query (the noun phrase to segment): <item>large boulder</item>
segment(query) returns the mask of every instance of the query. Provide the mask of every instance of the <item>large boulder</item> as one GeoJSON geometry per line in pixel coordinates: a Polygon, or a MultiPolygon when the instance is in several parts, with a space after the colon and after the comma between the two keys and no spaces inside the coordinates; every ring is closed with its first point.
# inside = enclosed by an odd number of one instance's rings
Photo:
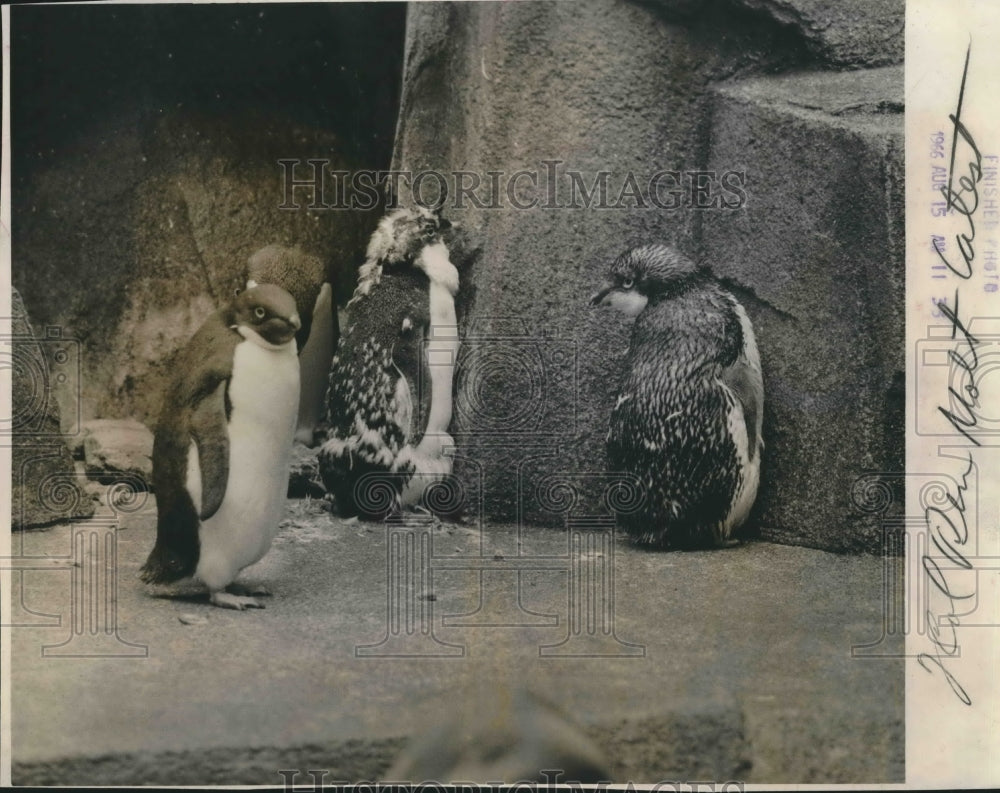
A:
{"type": "MultiPolygon", "coordinates": [[[[53,385],[61,381],[71,389],[78,386],[78,349],[73,340],[63,338],[59,328],[47,328],[41,338],[35,338],[19,293],[15,289],[12,293],[11,335],[5,341],[12,378],[12,415],[8,430],[12,443],[11,492],[11,522],[14,529],[38,528],[66,520],[87,518],[94,514],[95,506],[84,488],[84,481],[77,473],[61,423],[59,406],[53,396],[53,385]]],[[[66,416],[68,433],[79,432],[79,423],[75,415],[66,416]]]]}
{"type": "Polygon", "coordinates": [[[741,296],[756,326],[764,365],[766,444],[758,510],[766,537],[839,550],[880,549],[882,535],[877,516],[859,512],[851,499],[855,483],[863,473],[904,471],[904,331],[905,327],[902,66],[846,73],[813,73],[748,80],[717,89],[709,168],[736,168],[747,173],[748,202],[742,213],[715,213],[702,224],[701,248],[716,272],[745,288],[741,296]]]}
{"type": "Polygon", "coordinates": [[[136,485],[136,489],[152,490],[152,463],[153,435],[149,428],[137,421],[129,419],[97,419],[84,422],[79,445],[74,451],[84,459],[87,475],[105,485],[125,477],[136,485]]]}
{"type": "Polygon", "coordinates": [[[771,24],[780,31],[790,49],[813,64],[846,68],[868,67],[902,63],[904,52],[904,2],[899,0],[745,0],[640,0],[657,8],[666,18],[690,21],[717,21],[724,17],[743,19],[745,25],[771,24]]]}
{"type": "Polygon", "coordinates": [[[904,51],[904,3],[898,0],[791,0],[736,0],[740,5],[767,15],[803,36],[809,49],[820,62],[838,67],[877,66],[902,63],[904,51]]]}

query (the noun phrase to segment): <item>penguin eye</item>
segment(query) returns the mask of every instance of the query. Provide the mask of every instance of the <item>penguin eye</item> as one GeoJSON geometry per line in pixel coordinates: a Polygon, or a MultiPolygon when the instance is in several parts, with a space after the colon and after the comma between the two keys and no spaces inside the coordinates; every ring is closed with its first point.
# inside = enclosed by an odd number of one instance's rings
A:
{"type": "Polygon", "coordinates": [[[254,310],[254,315],[256,319],[261,320],[265,318],[266,314],[266,310],[261,306],[257,306],[254,310]]]}
{"type": "Polygon", "coordinates": [[[632,288],[634,284],[634,279],[630,278],[622,280],[621,287],[627,290],[632,288]]]}

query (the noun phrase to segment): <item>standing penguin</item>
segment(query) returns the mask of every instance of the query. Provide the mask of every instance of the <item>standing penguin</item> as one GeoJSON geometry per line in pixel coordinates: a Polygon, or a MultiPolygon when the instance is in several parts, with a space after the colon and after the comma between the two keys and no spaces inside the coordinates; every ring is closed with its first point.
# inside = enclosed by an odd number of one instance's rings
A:
{"type": "Polygon", "coordinates": [[[454,300],[460,279],[441,234],[451,225],[432,210],[421,207],[394,210],[381,220],[370,241],[355,293],[348,305],[348,320],[331,369],[328,403],[329,436],[319,453],[319,469],[327,490],[334,495],[342,517],[378,518],[402,506],[418,504],[426,486],[451,474],[453,440],[447,431],[452,417],[454,368],[459,344],[454,300]],[[377,474],[386,474],[381,488],[377,474]]]}
{"type": "Polygon", "coordinates": [[[326,266],[320,258],[306,253],[300,248],[271,244],[257,251],[249,257],[245,283],[248,288],[261,284],[274,284],[283,288],[295,299],[302,325],[295,337],[300,357],[301,396],[295,440],[308,446],[313,446],[315,429],[323,413],[331,361],[339,336],[338,318],[326,266]]]}
{"type": "Polygon", "coordinates": [[[733,531],[745,522],[756,497],[760,471],[763,389],[760,362],[752,326],[741,304],[706,272],[674,249],[653,243],[620,254],[612,265],[607,285],[592,298],[591,305],[608,304],[635,318],[626,361],[624,382],[611,416],[606,448],[611,468],[636,475],[645,489],[645,502],[637,511],[620,517],[624,528],[638,543],[658,547],[723,546],[732,543],[733,531]]]}
{"type": "Polygon", "coordinates": [[[192,576],[208,587],[212,604],[233,609],[262,606],[254,599],[224,591],[242,569],[262,558],[272,544],[286,501],[289,459],[299,400],[299,369],[294,335],[302,326],[293,296],[276,285],[261,285],[243,291],[226,307],[212,314],[180,352],[155,431],[153,454],[153,480],[158,506],[156,544],[141,571],[142,581],[152,584],[172,583],[192,576]]]}

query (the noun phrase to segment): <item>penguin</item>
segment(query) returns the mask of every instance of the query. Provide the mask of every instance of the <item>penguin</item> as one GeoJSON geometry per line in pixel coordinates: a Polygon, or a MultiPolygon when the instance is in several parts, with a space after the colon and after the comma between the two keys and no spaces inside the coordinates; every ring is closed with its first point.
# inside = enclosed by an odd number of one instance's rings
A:
{"type": "Polygon", "coordinates": [[[661,244],[648,244],[623,252],[612,264],[606,285],[591,298],[591,305],[609,305],[635,318],[626,358],[624,381],[611,414],[606,449],[611,469],[636,475],[643,485],[646,499],[638,510],[618,517],[623,529],[640,545],[663,548],[720,547],[735,544],[734,532],[744,524],[757,495],[762,449],[763,380],[754,330],[744,308],[712,275],[676,250],[661,244]]]}
{"type": "Polygon", "coordinates": [[[448,431],[452,416],[454,372],[459,346],[455,301],[460,279],[442,235],[452,226],[436,212],[420,206],[393,210],[381,219],[368,244],[365,263],[359,268],[357,288],[347,306],[347,320],[331,368],[327,406],[328,436],[319,453],[320,474],[342,517],[381,518],[401,508],[420,505],[426,486],[451,475],[454,441],[448,431]]]}
{"type": "Polygon", "coordinates": [[[211,315],[179,353],[154,433],[153,482],[157,500],[157,535],[155,545],[140,573],[147,584],[168,584],[191,578],[207,586],[212,605],[240,610],[263,607],[256,599],[225,591],[241,570],[262,558],[272,544],[285,504],[288,482],[288,466],[299,401],[299,372],[295,336],[302,326],[293,296],[276,285],[259,285],[240,292],[230,304],[211,315]]]}
{"type": "Polygon", "coordinates": [[[320,258],[306,253],[300,248],[271,244],[255,252],[249,257],[244,280],[248,288],[265,283],[278,285],[290,293],[296,302],[302,325],[296,336],[300,359],[301,394],[295,441],[309,447],[315,445],[315,431],[324,411],[330,365],[339,336],[339,322],[331,284],[327,276],[327,267],[320,258]]]}

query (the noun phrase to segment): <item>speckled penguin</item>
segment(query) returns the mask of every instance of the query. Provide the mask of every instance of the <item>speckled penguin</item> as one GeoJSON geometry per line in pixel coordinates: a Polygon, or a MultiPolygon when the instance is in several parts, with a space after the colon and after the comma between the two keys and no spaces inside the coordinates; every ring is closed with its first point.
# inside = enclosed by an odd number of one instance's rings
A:
{"type": "Polygon", "coordinates": [[[271,545],[286,503],[289,458],[299,398],[299,371],[293,335],[302,327],[292,295],[275,285],[262,285],[242,291],[229,305],[211,314],[179,354],[155,430],[153,453],[153,480],[157,503],[157,541],[140,573],[143,581],[150,584],[168,584],[191,578],[206,585],[213,605],[241,610],[261,605],[253,598],[227,590],[241,570],[261,559],[271,545]]]}
{"type": "Polygon", "coordinates": [[[622,527],[639,544],[666,548],[725,546],[735,541],[734,533],[746,520],[756,497],[760,473],[763,390],[760,362],[753,330],[743,306],[708,273],[677,251],[664,245],[652,244],[630,249],[614,260],[606,286],[591,298],[591,305],[607,304],[635,317],[627,357],[623,384],[611,416],[606,448],[611,469],[637,475],[645,490],[645,501],[637,512],[621,516],[622,527]]]}
{"type": "Polygon", "coordinates": [[[309,446],[313,445],[315,428],[322,416],[331,361],[339,336],[338,317],[326,266],[320,258],[306,253],[300,248],[271,244],[257,251],[249,257],[245,275],[247,288],[260,284],[274,284],[283,288],[295,299],[302,325],[295,338],[300,359],[301,393],[296,440],[309,446]]]}
{"type": "Polygon", "coordinates": [[[378,519],[401,507],[419,504],[426,485],[446,477],[451,473],[453,441],[448,431],[452,415],[454,367],[459,345],[454,301],[460,279],[441,234],[451,225],[430,209],[419,207],[396,209],[382,218],[370,241],[355,293],[348,305],[346,325],[331,368],[328,402],[329,434],[319,453],[320,474],[328,491],[334,495],[341,516],[378,519]]]}

